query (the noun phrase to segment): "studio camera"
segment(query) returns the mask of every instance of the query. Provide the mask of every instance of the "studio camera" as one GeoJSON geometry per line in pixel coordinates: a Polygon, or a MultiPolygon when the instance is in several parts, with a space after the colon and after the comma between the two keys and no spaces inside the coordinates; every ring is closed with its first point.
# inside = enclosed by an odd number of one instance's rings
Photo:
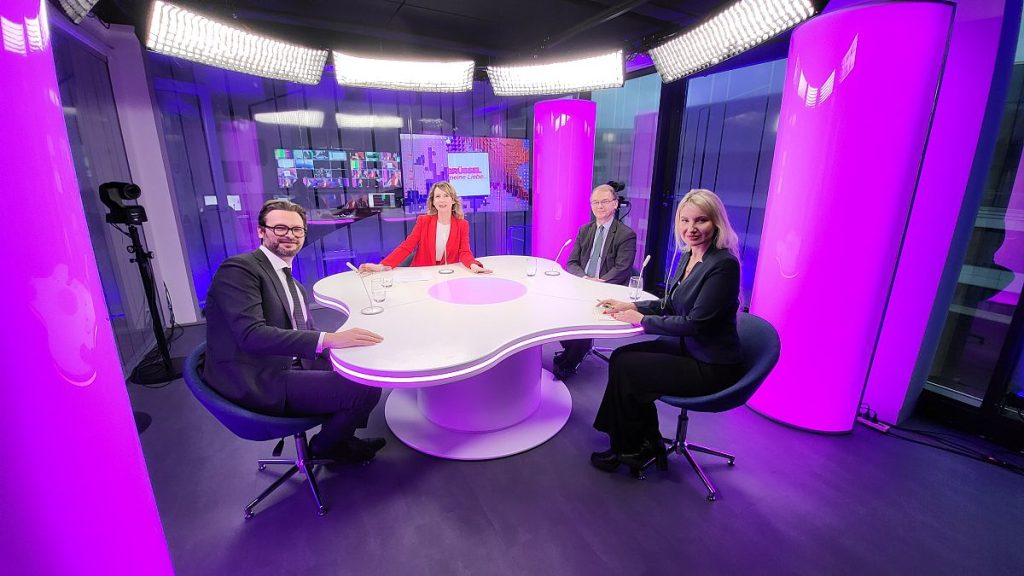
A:
{"type": "Polygon", "coordinates": [[[147,216],[144,207],[134,204],[126,205],[124,201],[136,201],[141,195],[141,189],[137,184],[122,182],[108,182],[99,186],[100,199],[110,212],[106,217],[107,222],[113,224],[130,224],[137,225],[147,221],[147,216]]]}

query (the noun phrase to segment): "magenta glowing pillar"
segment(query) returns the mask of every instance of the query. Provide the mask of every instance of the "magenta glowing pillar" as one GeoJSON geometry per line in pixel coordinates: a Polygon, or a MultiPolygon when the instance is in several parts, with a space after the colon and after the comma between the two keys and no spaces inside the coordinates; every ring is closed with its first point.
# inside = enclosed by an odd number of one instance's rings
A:
{"type": "Polygon", "coordinates": [[[755,276],[751,310],[777,327],[783,344],[780,362],[748,405],[765,416],[796,427],[821,432],[847,432],[852,428],[876,347],[917,184],[954,12],[949,4],[904,2],[868,5],[827,14],[802,25],[793,31],[758,267],[755,276]]]}
{"type": "MultiPolygon", "coordinates": [[[[534,107],[534,156],[533,163],[534,177],[532,211],[532,255],[554,259],[565,242],[575,237],[578,230],[590,218],[589,197],[592,187],[595,141],[596,103],[592,101],[558,99],[538,102],[534,107]]],[[[564,264],[569,252],[566,247],[559,262],[564,264]]]]}
{"type": "Polygon", "coordinates": [[[0,7],[0,75],[3,85],[3,104],[0,108],[0,149],[17,156],[17,166],[0,171],[7,236],[2,305],[4,328],[0,333],[0,403],[3,407],[0,429],[7,469],[0,481],[0,530],[5,544],[1,570],[8,574],[62,575],[91,574],[172,574],[172,568],[117,355],[69,149],[58,90],[46,11],[49,5],[43,0],[5,0],[0,7]]]}

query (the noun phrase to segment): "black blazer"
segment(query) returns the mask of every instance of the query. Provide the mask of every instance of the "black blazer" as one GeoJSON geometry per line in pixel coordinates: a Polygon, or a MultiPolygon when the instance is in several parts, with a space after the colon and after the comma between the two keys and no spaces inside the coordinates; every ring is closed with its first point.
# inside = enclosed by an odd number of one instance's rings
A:
{"type": "MultiPolygon", "coordinates": [[[[636,255],[636,234],[631,228],[612,218],[605,240],[601,258],[600,279],[613,284],[626,284],[633,272],[632,266],[636,255]]],[[[596,222],[592,221],[579,229],[567,263],[567,271],[577,276],[584,276],[586,265],[589,259],[597,228],[596,222]]]]}
{"type": "Polygon", "coordinates": [[[667,288],[667,296],[661,300],[638,302],[637,308],[644,316],[642,325],[646,333],[679,337],[683,352],[702,362],[713,364],[737,364],[742,360],[736,324],[739,303],[740,267],[738,260],[728,251],[711,247],[685,280],[680,281],[691,254],[687,251],[679,262],[678,268],[667,288]]]}
{"type": "MultiPolygon", "coordinates": [[[[266,255],[259,249],[252,252],[231,257],[219,266],[208,292],[206,307],[207,331],[207,347],[204,376],[208,384],[226,398],[246,408],[267,413],[281,413],[285,407],[285,389],[280,374],[292,368],[295,357],[312,359],[316,357],[316,349],[320,333],[314,330],[309,318],[305,330],[293,330],[284,288],[266,255]]],[[[296,283],[308,305],[304,288],[296,283]]]]}

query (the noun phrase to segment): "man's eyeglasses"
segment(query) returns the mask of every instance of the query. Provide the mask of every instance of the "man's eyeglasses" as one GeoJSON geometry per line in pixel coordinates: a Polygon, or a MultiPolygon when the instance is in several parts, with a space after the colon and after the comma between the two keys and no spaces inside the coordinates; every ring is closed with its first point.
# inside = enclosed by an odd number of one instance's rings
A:
{"type": "Polygon", "coordinates": [[[264,229],[272,230],[275,235],[279,237],[284,237],[290,231],[295,238],[301,238],[305,236],[306,228],[297,226],[295,227],[290,227],[283,225],[268,226],[262,225],[264,229]]]}
{"type": "Polygon", "coordinates": [[[612,203],[616,202],[616,200],[610,199],[603,199],[605,200],[601,200],[591,201],[591,205],[596,207],[599,206],[606,206],[612,203]]]}

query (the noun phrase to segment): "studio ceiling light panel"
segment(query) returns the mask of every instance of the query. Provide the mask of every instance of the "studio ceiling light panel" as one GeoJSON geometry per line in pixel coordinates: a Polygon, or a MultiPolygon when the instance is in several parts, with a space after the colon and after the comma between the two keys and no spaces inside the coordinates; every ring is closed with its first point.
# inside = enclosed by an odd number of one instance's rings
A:
{"type": "Polygon", "coordinates": [[[317,110],[295,110],[291,111],[286,111],[255,113],[252,118],[257,122],[261,123],[301,127],[322,128],[324,120],[324,112],[317,110]]]}
{"type": "Polygon", "coordinates": [[[404,122],[402,118],[397,116],[365,115],[354,114],[336,113],[335,117],[338,128],[363,129],[371,129],[375,128],[384,129],[388,128],[399,129],[404,128],[404,122]]]}
{"type": "Polygon", "coordinates": [[[99,0],[56,0],[62,10],[73,23],[80,24],[99,0]]]}
{"type": "Polygon", "coordinates": [[[153,4],[146,46],[153,51],[221,68],[268,78],[307,84],[319,84],[328,51],[307,48],[286,43],[229,26],[182,8],[158,0],[153,4]]]}
{"type": "Polygon", "coordinates": [[[523,66],[489,66],[487,72],[495,95],[503,96],[561,94],[617,87],[621,87],[624,83],[622,50],[605,55],[558,63],[523,66]]]}
{"type": "Polygon", "coordinates": [[[815,8],[810,0],[740,0],[721,13],[693,29],[649,51],[653,61],[664,82],[668,83],[714,65],[763,42],[807,19],[814,14],[815,8]]]}
{"type": "Polygon", "coordinates": [[[437,62],[421,61],[408,61],[364,58],[333,51],[333,58],[337,82],[341,85],[358,87],[429,92],[464,92],[472,89],[473,74],[475,63],[471,61],[437,62]]]}

